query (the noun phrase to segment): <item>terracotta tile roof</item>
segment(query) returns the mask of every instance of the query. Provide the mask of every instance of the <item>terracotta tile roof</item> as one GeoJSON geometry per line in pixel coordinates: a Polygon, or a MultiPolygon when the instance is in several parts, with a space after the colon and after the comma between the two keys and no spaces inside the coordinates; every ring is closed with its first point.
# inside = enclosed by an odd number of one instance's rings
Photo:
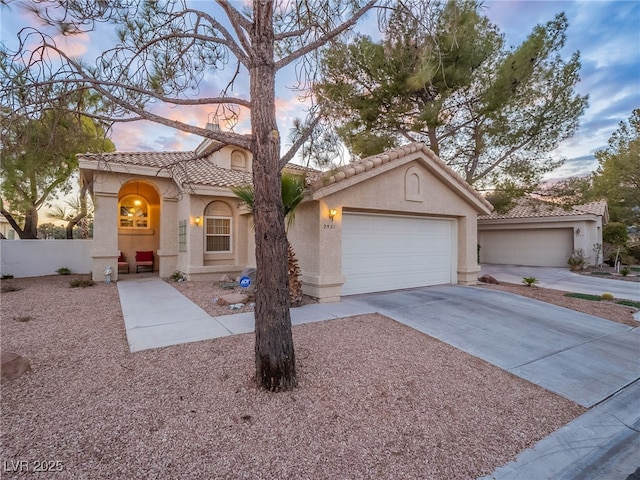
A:
{"type": "Polygon", "coordinates": [[[598,201],[582,205],[577,205],[573,207],[575,210],[596,215],[602,216],[606,216],[607,206],[607,201],[598,201]]]}
{"type": "Polygon", "coordinates": [[[516,200],[516,205],[506,212],[501,214],[495,212],[490,215],[479,216],[478,220],[502,219],[525,218],[556,217],[560,216],[605,215],[607,204],[603,201],[569,207],[564,207],[560,205],[530,197],[524,197],[516,200]]]}
{"type": "Polygon", "coordinates": [[[393,161],[421,151],[435,163],[449,176],[451,180],[464,190],[471,194],[476,200],[490,210],[493,209],[492,205],[479,193],[423,143],[419,142],[415,142],[407,145],[388,150],[380,154],[368,157],[346,165],[338,169],[317,177],[311,184],[312,192],[339,182],[381,166],[393,161]]]}
{"type": "MultiPolygon", "coordinates": [[[[252,173],[224,168],[216,166],[206,158],[198,158],[198,154],[193,151],[181,151],[177,152],[118,152],[99,154],[80,154],[79,159],[92,160],[109,164],[134,165],[156,169],[156,174],[162,171],[166,172],[181,187],[188,185],[197,185],[223,187],[231,187],[244,185],[252,183],[252,173]]],[[[295,164],[289,163],[285,168],[296,171],[307,172],[316,172],[315,170],[295,164]]]]}

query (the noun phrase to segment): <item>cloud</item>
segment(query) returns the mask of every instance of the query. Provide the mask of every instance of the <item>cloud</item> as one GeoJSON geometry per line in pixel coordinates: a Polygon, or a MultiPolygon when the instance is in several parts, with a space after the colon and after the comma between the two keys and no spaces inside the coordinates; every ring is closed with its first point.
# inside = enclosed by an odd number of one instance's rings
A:
{"type": "Polygon", "coordinates": [[[565,163],[560,167],[549,173],[544,176],[544,180],[561,179],[569,177],[584,176],[589,174],[598,166],[598,162],[593,155],[586,155],[584,156],[567,159],[565,163]]]}
{"type": "Polygon", "coordinates": [[[64,51],[69,56],[73,58],[77,58],[86,54],[88,50],[88,45],[90,44],[91,40],[90,36],[86,33],[72,35],[74,36],[55,35],[53,39],[57,47],[64,51]]]}

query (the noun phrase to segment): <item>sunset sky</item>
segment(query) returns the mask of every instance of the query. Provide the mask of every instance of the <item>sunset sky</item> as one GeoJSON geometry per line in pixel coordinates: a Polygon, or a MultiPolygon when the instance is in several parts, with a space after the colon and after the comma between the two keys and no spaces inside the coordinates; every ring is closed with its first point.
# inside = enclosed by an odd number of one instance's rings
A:
{"type": "MultiPolygon", "coordinates": [[[[594,151],[606,147],[608,139],[621,121],[629,118],[634,107],[640,109],[640,1],[517,1],[489,0],[484,3],[486,13],[505,35],[507,45],[514,46],[523,41],[535,25],[551,21],[558,12],[566,12],[569,23],[565,60],[576,50],[580,50],[582,66],[578,93],[589,95],[589,106],[580,122],[580,128],[574,137],[563,142],[553,154],[567,158],[566,165],[548,175],[555,178],[590,173],[597,164],[593,156],[594,151]]],[[[202,140],[198,137],[146,122],[115,125],[111,137],[119,151],[136,151],[191,150],[202,140]]],[[[295,85],[295,73],[291,70],[280,73],[278,79],[277,104],[278,120],[282,138],[286,138],[294,118],[305,115],[296,93],[287,88],[295,85]]],[[[2,43],[10,47],[15,44],[16,33],[23,27],[38,25],[33,18],[17,7],[14,2],[0,7],[0,36],[2,43]]],[[[114,32],[103,28],[99,35],[83,35],[67,42],[66,48],[88,60],[109,47],[114,32]]],[[[180,118],[196,125],[205,126],[210,108],[192,108],[188,114],[181,113],[180,118]]],[[[374,32],[376,15],[372,14],[357,26],[355,30],[365,33],[374,32]]],[[[200,89],[213,94],[219,91],[225,83],[213,78],[200,89]]],[[[208,8],[203,0],[193,0],[192,5],[197,8],[208,8]]],[[[238,84],[238,93],[244,94],[242,87],[248,83],[241,80],[238,84]]],[[[242,122],[235,131],[243,132],[249,126],[242,122]]],[[[164,113],[177,114],[166,109],[164,113]]]]}

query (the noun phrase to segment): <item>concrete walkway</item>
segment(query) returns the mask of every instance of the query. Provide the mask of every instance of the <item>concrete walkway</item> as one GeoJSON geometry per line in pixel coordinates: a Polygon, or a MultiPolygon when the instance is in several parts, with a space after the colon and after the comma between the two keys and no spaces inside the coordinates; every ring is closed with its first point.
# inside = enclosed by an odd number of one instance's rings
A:
{"type": "Polygon", "coordinates": [[[640,282],[634,282],[582,275],[571,272],[568,268],[540,267],[483,264],[479,275],[488,274],[500,281],[510,283],[521,284],[523,277],[534,277],[539,280],[538,286],[540,287],[576,293],[582,293],[594,295],[600,295],[606,292],[612,293],[616,298],[629,300],[640,301],[640,282]]]}
{"type": "MultiPolygon", "coordinates": [[[[254,319],[253,312],[213,317],[160,278],[154,275],[137,274],[121,277],[117,284],[129,347],[131,352],[217,338],[235,334],[254,332],[254,319]]],[[[364,306],[356,306],[342,302],[322,304],[313,304],[291,309],[292,324],[296,325],[368,313],[372,313],[371,308],[364,306]]]]}

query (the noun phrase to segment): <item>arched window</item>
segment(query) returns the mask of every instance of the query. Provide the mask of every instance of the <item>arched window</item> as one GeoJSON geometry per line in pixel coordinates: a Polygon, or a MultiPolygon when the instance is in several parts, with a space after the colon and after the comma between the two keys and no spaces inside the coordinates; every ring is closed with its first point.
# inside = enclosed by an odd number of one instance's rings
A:
{"type": "Polygon", "coordinates": [[[230,208],[226,203],[219,201],[214,201],[207,206],[205,210],[205,252],[210,253],[225,253],[232,252],[232,213],[230,208]]]}
{"type": "Polygon", "coordinates": [[[119,227],[124,228],[145,229],[149,228],[149,207],[147,202],[141,197],[137,195],[127,195],[120,200],[119,205],[119,227]]]}

